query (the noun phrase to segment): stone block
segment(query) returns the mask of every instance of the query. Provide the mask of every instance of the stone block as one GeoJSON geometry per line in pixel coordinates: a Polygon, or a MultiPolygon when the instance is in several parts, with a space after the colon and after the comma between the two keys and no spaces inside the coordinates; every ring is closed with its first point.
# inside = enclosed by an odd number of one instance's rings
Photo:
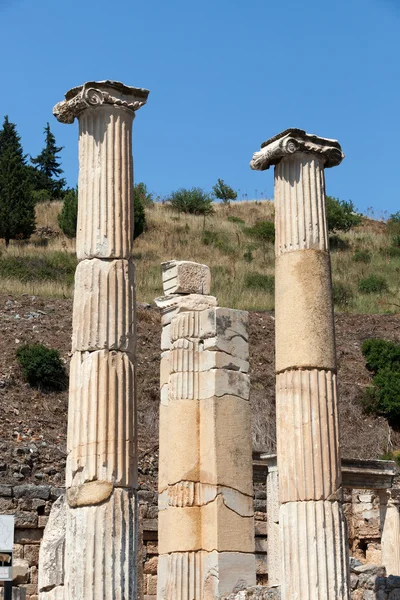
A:
{"type": "Polygon", "coordinates": [[[13,583],[16,585],[28,583],[29,579],[29,564],[27,560],[18,558],[13,561],[13,583]]]}
{"type": "Polygon", "coordinates": [[[22,498],[26,499],[31,498],[38,498],[48,500],[50,496],[50,486],[44,485],[38,485],[24,484],[22,485],[14,486],[14,498],[22,498]]]}
{"type": "Polygon", "coordinates": [[[37,544],[33,545],[28,544],[24,546],[24,557],[28,562],[30,566],[37,566],[39,561],[39,547],[37,544]]]}
{"type": "Polygon", "coordinates": [[[211,398],[215,396],[219,397],[229,395],[248,400],[250,392],[250,383],[249,376],[245,373],[230,370],[218,369],[203,372],[191,371],[184,371],[170,374],[168,388],[168,393],[169,403],[176,399],[180,400],[184,399],[199,400],[211,398]]]}
{"type": "Polygon", "coordinates": [[[135,347],[134,331],[135,323],[135,268],[133,262],[126,260],[116,260],[108,261],[96,259],[82,261],[78,264],[75,276],[75,291],[73,309],[73,322],[72,351],[121,350],[133,354],[135,347]]]}
{"type": "Polygon", "coordinates": [[[201,311],[218,305],[217,299],[213,296],[194,294],[187,295],[174,295],[157,298],[155,300],[156,305],[160,308],[161,314],[161,321],[163,326],[170,324],[174,316],[178,314],[181,311],[201,311]]]}
{"type": "Polygon", "coordinates": [[[276,297],[280,299],[275,308],[276,330],[280,333],[276,337],[276,369],[278,373],[287,369],[296,368],[336,370],[336,355],[335,348],[331,278],[330,259],[327,253],[315,250],[308,250],[300,252],[289,252],[277,257],[275,278],[276,282],[276,297]]]}
{"type": "Polygon", "coordinates": [[[40,546],[39,557],[39,590],[44,590],[63,585],[64,581],[65,540],[66,530],[66,505],[64,496],[60,496],[54,503],[49,518],[48,522],[44,531],[43,540],[40,546]]]}
{"type": "Polygon", "coordinates": [[[43,535],[43,531],[40,529],[15,529],[14,542],[18,544],[27,544],[40,543],[42,539],[43,535]]]}
{"type": "Polygon", "coordinates": [[[177,294],[194,294],[207,295],[210,293],[211,279],[211,274],[209,266],[189,261],[173,261],[162,263],[162,272],[163,290],[166,295],[177,294]]]}

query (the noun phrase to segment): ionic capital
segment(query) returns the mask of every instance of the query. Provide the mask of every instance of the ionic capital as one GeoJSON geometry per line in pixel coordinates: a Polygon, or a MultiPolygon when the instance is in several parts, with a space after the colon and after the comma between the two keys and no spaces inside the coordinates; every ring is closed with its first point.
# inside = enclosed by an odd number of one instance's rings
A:
{"type": "Polygon", "coordinates": [[[291,128],[284,131],[263,143],[260,151],[254,153],[250,166],[254,170],[268,170],[270,166],[278,164],[285,157],[297,153],[302,153],[315,154],[323,158],[325,167],[331,167],[339,165],[344,157],[340,144],[335,140],[327,139],[319,137],[313,134],[308,134],[304,130],[291,128]]]}
{"type": "Polygon", "coordinates": [[[95,108],[106,104],[112,105],[116,108],[127,110],[133,113],[140,108],[146,103],[149,92],[147,89],[130,87],[118,82],[106,80],[97,82],[88,82],[80,86],[71,89],[65,95],[65,99],[54,106],[53,113],[59,122],[70,124],[74,122],[74,119],[80,115],[86,108],[95,108]]]}

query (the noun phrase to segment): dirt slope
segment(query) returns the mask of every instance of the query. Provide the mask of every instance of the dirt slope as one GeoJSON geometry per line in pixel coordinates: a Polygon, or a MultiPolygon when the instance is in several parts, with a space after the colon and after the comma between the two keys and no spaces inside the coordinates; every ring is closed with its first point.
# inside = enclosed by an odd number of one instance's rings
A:
{"type": "MultiPolygon", "coordinates": [[[[32,389],[23,381],[15,355],[16,348],[23,343],[39,342],[58,349],[68,366],[70,355],[72,301],[26,296],[15,297],[0,294],[0,483],[43,482],[59,485],[63,483],[66,452],[67,392],[47,393],[32,389]]],[[[400,447],[400,434],[389,430],[386,419],[363,416],[359,398],[370,379],[360,349],[362,341],[369,337],[379,337],[400,342],[400,315],[360,315],[338,314],[335,319],[336,324],[340,390],[340,406],[342,433],[342,455],[365,458],[377,457],[387,450],[388,436],[395,449],[400,447]]],[[[138,380],[139,472],[141,483],[153,489],[157,473],[158,444],[158,384],[160,321],[157,309],[153,307],[138,306],[137,368],[138,380]]],[[[271,312],[256,312],[250,314],[250,341],[254,447],[273,452],[275,445],[274,402],[274,318],[271,312]]]]}

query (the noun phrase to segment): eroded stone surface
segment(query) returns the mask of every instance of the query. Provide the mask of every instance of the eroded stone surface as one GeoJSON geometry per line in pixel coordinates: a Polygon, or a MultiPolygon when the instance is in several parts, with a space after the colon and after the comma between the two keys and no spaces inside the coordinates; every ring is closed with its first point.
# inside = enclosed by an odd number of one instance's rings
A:
{"type": "Polygon", "coordinates": [[[66,505],[65,496],[61,495],[53,504],[47,524],[44,531],[43,539],[40,546],[39,561],[40,566],[38,587],[40,600],[60,600],[64,598],[64,573],[66,521],[66,505]]]}
{"type": "Polygon", "coordinates": [[[211,278],[210,268],[206,265],[188,261],[178,261],[174,260],[168,262],[162,263],[162,270],[163,290],[166,295],[177,294],[199,294],[206,295],[210,294],[211,278]]]}

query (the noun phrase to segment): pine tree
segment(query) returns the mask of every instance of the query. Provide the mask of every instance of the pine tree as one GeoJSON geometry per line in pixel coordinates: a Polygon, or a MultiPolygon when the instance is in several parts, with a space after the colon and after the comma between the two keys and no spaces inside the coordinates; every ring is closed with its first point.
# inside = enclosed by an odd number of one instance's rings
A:
{"type": "Polygon", "coordinates": [[[44,129],[45,135],[45,146],[40,154],[35,158],[30,159],[36,167],[37,176],[35,186],[36,189],[44,189],[48,190],[53,198],[60,197],[66,182],[64,178],[59,178],[63,171],[61,165],[58,155],[64,147],[57,147],[54,134],[51,132],[49,122],[44,129]]]}
{"type": "Polygon", "coordinates": [[[23,153],[20,137],[17,132],[15,124],[9,122],[7,115],[4,120],[3,127],[0,131],[0,237],[4,238],[7,247],[11,239],[18,237],[29,238],[35,227],[35,209],[31,190],[29,169],[26,164],[26,159],[23,153]]]}

